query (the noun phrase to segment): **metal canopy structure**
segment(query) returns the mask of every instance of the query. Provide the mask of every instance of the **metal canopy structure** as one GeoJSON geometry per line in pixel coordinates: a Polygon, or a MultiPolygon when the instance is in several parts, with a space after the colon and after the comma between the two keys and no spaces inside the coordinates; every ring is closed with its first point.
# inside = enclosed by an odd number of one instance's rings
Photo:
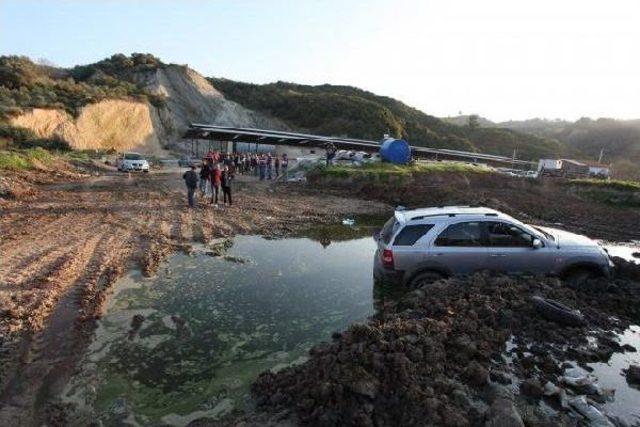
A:
{"type": "MultiPolygon", "coordinates": [[[[380,149],[380,142],[366,140],[315,135],[282,131],[232,127],[193,123],[189,127],[183,137],[185,139],[206,140],[263,144],[278,146],[283,145],[293,146],[301,148],[309,148],[313,147],[324,148],[329,144],[333,144],[338,149],[363,151],[373,153],[380,149]]],[[[412,154],[415,158],[431,159],[454,160],[525,166],[530,166],[536,164],[533,162],[518,160],[503,156],[446,149],[411,146],[412,154]]]]}

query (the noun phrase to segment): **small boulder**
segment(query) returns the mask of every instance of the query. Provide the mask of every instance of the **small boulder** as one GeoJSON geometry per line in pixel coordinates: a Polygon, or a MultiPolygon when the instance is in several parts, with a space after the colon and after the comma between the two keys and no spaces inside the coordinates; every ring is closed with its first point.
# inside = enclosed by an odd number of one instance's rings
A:
{"type": "Polygon", "coordinates": [[[523,381],[520,386],[520,390],[522,394],[531,397],[538,398],[542,397],[544,393],[544,389],[539,380],[537,379],[528,379],[523,381]]]}
{"type": "Polygon", "coordinates": [[[635,385],[640,385],[640,365],[630,365],[628,369],[625,371],[627,383],[635,385]]]}
{"type": "Polygon", "coordinates": [[[491,406],[488,417],[488,421],[485,423],[485,427],[524,427],[524,423],[519,413],[512,402],[508,399],[500,398],[495,400],[491,406]]]}

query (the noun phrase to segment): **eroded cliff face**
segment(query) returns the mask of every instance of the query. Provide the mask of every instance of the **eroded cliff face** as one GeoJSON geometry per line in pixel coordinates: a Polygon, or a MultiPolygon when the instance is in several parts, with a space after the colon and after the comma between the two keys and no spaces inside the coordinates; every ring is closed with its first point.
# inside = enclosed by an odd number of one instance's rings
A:
{"type": "Polygon", "coordinates": [[[179,139],[190,123],[204,123],[227,126],[261,128],[285,130],[287,126],[278,120],[248,109],[232,101],[225,99],[223,95],[200,74],[185,66],[170,65],[156,69],[152,72],[140,73],[134,76],[136,83],[143,85],[149,92],[166,97],[166,111],[159,110],[159,116],[165,129],[165,133],[179,139]]]}
{"type": "Polygon", "coordinates": [[[160,155],[164,152],[161,142],[164,137],[164,128],[156,129],[157,113],[152,106],[144,102],[128,100],[105,100],[82,108],[79,116],[75,118],[62,110],[50,109],[34,109],[11,119],[11,125],[24,127],[32,130],[40,137],[46,138],[55,137],[64,138],[74,149],[114,149],[120,151],[129,150],[142,152],[148,154],[160,155]]]}
{"type": "Polygon", "coordinates": [[[85,106],[76,119],[62,110],[50,109],[35,109],[10,119],[13,125],[29,128],[41,137],[62,137],[75,149],[114,149],[118,151],[130,150],[152,155],[167,155],[166,149],[180,151],[182,136],[190,123],[205,123],[219,125],[286,130],[286,126],[280,121],[248,109],[226,99],[201,75],[185,66],[169,65],[154,70],[135,74],[130,78],[152,93],[163,96],[166,106],[156,107],[146,102],[134,100],[107,100],[85,106]]]}

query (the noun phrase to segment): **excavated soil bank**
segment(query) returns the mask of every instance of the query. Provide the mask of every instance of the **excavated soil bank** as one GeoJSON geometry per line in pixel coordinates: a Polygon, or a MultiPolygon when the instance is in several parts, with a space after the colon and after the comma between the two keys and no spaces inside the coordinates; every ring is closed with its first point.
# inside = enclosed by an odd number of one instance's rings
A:
{"type": "Polygon", "coordinates": [[[449,205],[480,205],[498,209],[526,222],[554,225],[595,238],[623,241],[640,240],[640,210],[632,207],[622,207],[581,198],[560,181],[552,178],[539,180],[511,177],[495,173],[478,173],[464,174],[448,172],[444,173],[426,173],[407,176],[391,176],[383,180],[367,176],[341,177],[331,177],[311,174],[308,178],[310,185],[314,188],[368,199],[387,202],[395,206],[402,205],[410,208],[415,207],[449,205]]]}

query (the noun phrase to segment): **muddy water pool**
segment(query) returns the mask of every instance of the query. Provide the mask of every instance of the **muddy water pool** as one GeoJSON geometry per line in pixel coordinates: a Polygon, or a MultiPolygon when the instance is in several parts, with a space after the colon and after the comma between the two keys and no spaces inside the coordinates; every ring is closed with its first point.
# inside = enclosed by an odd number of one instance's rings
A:
{"type": "Polygon", "coordinates": [[[321,237],[268,240],[259,236],[237,236],[225,257],[211,257],[203,250],[172,256],[156,277],[145,279],[135,271],[118,283],[106,314],[101,320],[80,372],[68,387],[65,398],[79,405],[78,418],[98,418],[106,425],[164,423],[172,425],[184,425],[200,417],[220,417],[234,410],[250,410],[249,385],[262,370],[273,370],[304,361],[309,348],[318,342],[329,340],[333,332],[342,330],[352,323],[366,320],[373,312],[373,290],[372,267],[375,244],[368,231],[349,228],[346,241],[330,241],[329,236],[335,232],[319,233],[321,237]]]}

